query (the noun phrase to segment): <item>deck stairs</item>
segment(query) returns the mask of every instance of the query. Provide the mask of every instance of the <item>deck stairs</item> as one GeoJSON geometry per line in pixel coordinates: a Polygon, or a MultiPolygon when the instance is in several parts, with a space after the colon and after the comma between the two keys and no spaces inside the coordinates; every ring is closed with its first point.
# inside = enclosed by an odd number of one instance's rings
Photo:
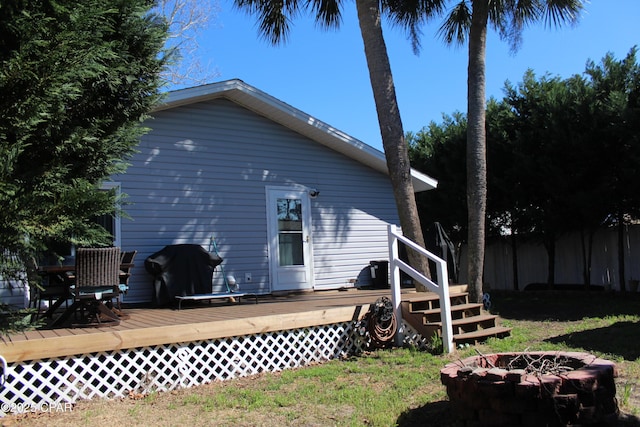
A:
{"type": "MultiPolygon", "coordinates": [[[[453,336],[453,341],[455,346],[467,344],[476,344],[482,342],[491,337],[503,338],[510,335],[511,328],[500,326],[499,317],[486,311],[481,303],[470,303],[466,285],[456,285],[449,288],[450,294],[453,336]]],[[[430,292],[416,293],[416,295],[402,301],[401,306],[403,319],[425,338],[430,339],[435,333],[442,337],[442,328],[440,302],[437,294],[430,292]]]]}

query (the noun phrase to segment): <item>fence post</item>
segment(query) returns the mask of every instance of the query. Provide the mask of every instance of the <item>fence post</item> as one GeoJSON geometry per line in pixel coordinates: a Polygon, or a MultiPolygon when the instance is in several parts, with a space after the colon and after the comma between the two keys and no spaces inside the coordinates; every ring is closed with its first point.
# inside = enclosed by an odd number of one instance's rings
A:
{"type": "Polygon", "coordinates": [[[391,285],[390,283],[393,308],[397,323],[397,332],[395,338],[395,343],[398,347],[402,346],[404,339],[404,325],[402,320],[401,297],[401,289],[400,268],[396,260],[398,259],[399,253],[396,235],[396,226],[389,224],[388,228],[389,262],[391,285]]]}

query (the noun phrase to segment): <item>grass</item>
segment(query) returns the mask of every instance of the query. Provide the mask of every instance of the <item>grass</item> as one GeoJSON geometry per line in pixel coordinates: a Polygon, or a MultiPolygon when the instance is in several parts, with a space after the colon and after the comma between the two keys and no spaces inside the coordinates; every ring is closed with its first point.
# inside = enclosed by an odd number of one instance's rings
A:
{"type": "Polygon", "coordinates": [[[616,361],[620,373],[616,381],[618,402],[623,415],[620,426],[640,426],[640,299],[636,295],[624,297],[602,293],[598,294],[568,293],[553,294],[541,293],[492,294],[493,311],[501,315],[502,323],[513,328],[511,336],[505,339],[492,339],[480,346],[459,348],[453,355],[436,355],[411,349],[398,349],[378,351],[343,360],[337,360],[304,368],[265,374],[165,393],[153,393],[141,399],[97,400],[78,403],[72,412],[57,414],[31,414],[0,419],[2,425],[37,426],[94,425],[101,422],[111,425],[198,426],[216,425],[221,426],[419,426],[423,425],[456,426],[456,422],[450,411],[444,387],[440,384],[439,371],[446,363],[476,354],[476,349],[484,353],[535,350],[562,350],[585,351],[616,361]]]}

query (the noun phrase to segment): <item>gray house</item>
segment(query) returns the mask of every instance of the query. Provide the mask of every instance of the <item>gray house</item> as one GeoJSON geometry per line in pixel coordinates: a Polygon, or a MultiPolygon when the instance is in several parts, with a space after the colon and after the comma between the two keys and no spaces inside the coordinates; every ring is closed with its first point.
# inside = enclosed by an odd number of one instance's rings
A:
{"type": "MultiPolygon", "coordinates": [[[[138,250],[126,302],[142,302],[151,300],[152,278],[144,269],[144,258],[170,244],[193,243],[209,248],[213,237],[223,261],[225,275],[233,275],[243,291],[262,293],[297,290],[321,290],[367,285],[371,280],[368,268],[370,260],[388,259],[386,228],[389,223],[398,224],[398,217],[383,153],[239,80],[230,80],[170,93],[165,103],[156,109],[147,125],[153,129],[142,140],[126,174],[113,177],[111,185],[128,196],[125,209],[130,217],[116,220],[115,228],[116,244],[124,250],[138,250]]],[[[436,180],[413,170],[415,191],[424,191],[436,187],[436,180]]],[[[224,284],[219,266],[214,276],[214,288],[224,284]]]]}

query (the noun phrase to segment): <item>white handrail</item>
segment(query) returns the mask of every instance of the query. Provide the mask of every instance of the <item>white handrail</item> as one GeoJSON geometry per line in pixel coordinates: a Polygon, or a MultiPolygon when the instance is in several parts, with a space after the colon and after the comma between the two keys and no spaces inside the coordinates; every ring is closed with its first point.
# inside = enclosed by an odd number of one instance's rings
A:
{"type": "Polygon", "coordinates": [[[404,272],[433,292],[437,293],[439,297],[441,310],[443,348],[446,353],[451,353],[454,349],[451,310],[451,304],[449,296],[449,285],[447,265],[445,261],[403,236],[397,229],[395,225],[388,225],[389,260],[392,300],[395,315],[399,326],[396,336],[396,345],[400,346],[404,338],[404,330],[402,326],[400,269],[404,272]],[[398,241],[399,241],[436,263],[438,283],[434,282],[400,259],[398,253],[398,241]]]}

